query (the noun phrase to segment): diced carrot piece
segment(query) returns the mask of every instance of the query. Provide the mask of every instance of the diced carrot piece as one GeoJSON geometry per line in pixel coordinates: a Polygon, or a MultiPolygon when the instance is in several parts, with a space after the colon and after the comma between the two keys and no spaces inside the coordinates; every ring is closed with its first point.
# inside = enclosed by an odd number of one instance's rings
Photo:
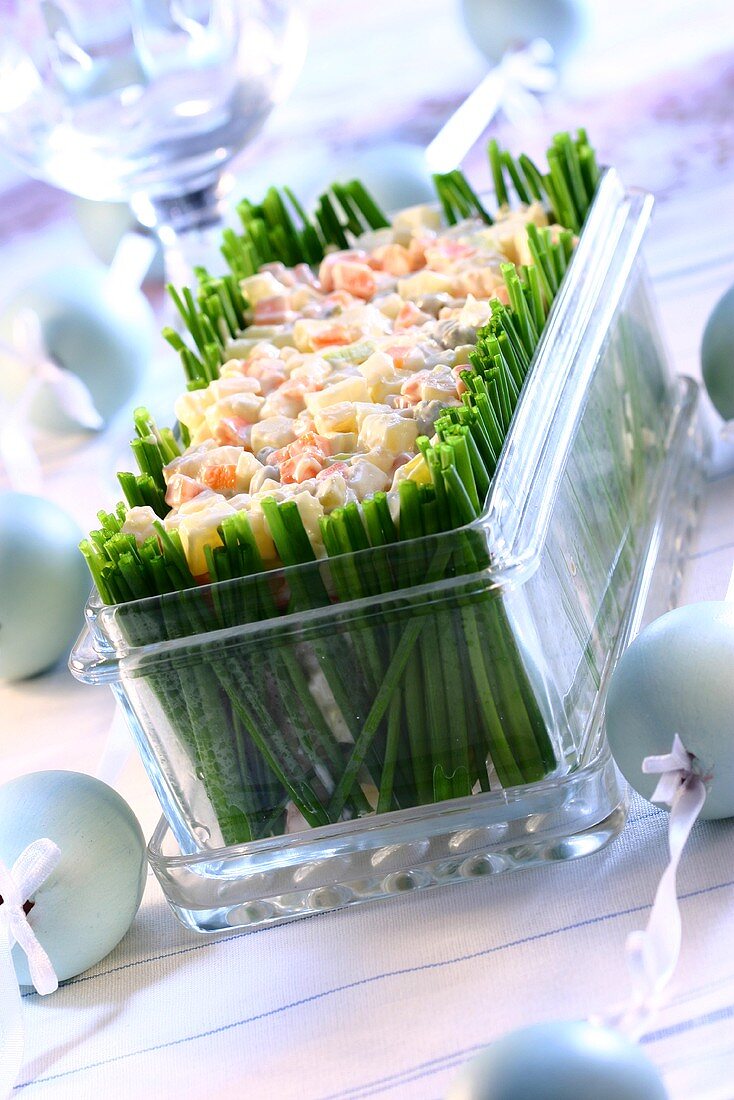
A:
{"type": "Polygon", "coordinates": [[[333,283],[336,290],[344,290],[356,297],[363,300],[369,300],[374,296],[377,286],[373,273],[367,264],[353,261],[344,261],[333,265],[332,272],[333,283]]]}
{"type": "Polygon", "coordinates": [[[369,260],[370,266],[377,270],[382,270],[394,276],[401,276],[411,273],[415,268],[415,263],[409,250],[404,246],[397,243],[393,243],[377,248],[371,255],[369,260]]]}
{"type": "Polygon", "coordinates": [[[249,449],[252,429],[252,424],[239,417],[234,416],[225,418],[219,421],[214,434],[216,441],[222,445],[242,446],[249,449]]]}
{"type": "Polygon", "coordinates": [[[283,295],[260,299],[256,304],[254,310],[254,324],[269,325],[280,325],[292,320],[296,315],[290,308],[290,297],[283,295]]]}
{"type": "Polygon", "coordinates": [[[176,473],[171,478],[168,485],[165,497],[166,503],[173,508],[179,506],[180,504],[192,499],[203,491],[205,487],[201,482],[186,475],[176,473]]]}
{"type": "Polygon", "coordinates": [[[265,356],[261,356],[248,361],[246,373],[250,377],[260,380],[262,394],[267,395],[280,386],[286,379],[288,375],[285,365],[281,360],[265,356]]]}
{"type": "Polygon", "coordinates": [[[429,242],[418,238],[412,238],[408,246],[408,251],[412,266],[412,270],[418,270],[424,266],[426,261],[426,248],[429,242]]]}
{"type": "Polygon", "coordinates": [[[347,326],[336,323],[311,336],[311,341],[314,348],[322,348],[332,346],[343,346],[353,342],[353,335],[351,330],[347,326]]]}
{"type": "MultiPolygon", "coordinates": [[[[414,405],[421,400],[421,391],[423,386],[431,374],[431,370],[422,370],[416,372],[401,385],[401,395],[406,398],[410,405],[414,405]]],[[[407,407],[402,404],[401,407],[407,407]]]]}
{"type": "Polygon", "coordinates": [[[448,238],[442,238],[425,247],[425,258],[427,267],[432,270],[442,272],[450,269],[458,260],[468,258],[476,254],[476,250],[473,246],[448,238]]]}
{"type": "Polygon", "coordinates": [[[367,253],[363,250],[344,250],[327,254],[321,262],[318,275],[320,285],[322,290],[327,293],[334,289],[333,269],[335,265],[347,261],[356,261],[362,263],[366,263],[368,259],[367,253]]]}
{"type": "Polygon", "coordinates": [[[394,322],[394,329],[396,332],[403,331],[414,326],[423,324],[432,319],[430,315],[420,310],[414,302],[410,301],[406,301],[401,308],[394,322]]]}
{"type": "Polygon", "coordinates": [[[228,490],[234,490],[236,487],[236,473],[237,467],[233,464],[227,464],[219,466],[213,466],[205,468],[201,473],[201,477],[206,486],[216,491],[221,492],[228,490]]]}
{"type": "Polygon", "coordinates": [[[310,430],[301,435],[295,440],[284,447],[273,452],[270,457],[270,462],[277,465],[303,454],[312,454],[323,457],[328,457],[331,453],[331,445],[329,440],[310,430]]]}
{"type": "Polygon", "coordinates": [[[280,470],[282,483],[300,483],[310,478],[316,477],[323,467],[323,459],[310,451],[293,457],[281,465],[280,470]]]}
{"type": "Polygon", "coordinates": [[[396,369],[403,369],[407,358],[411,350],[411,347],[397,346],[386,347],[385,351],[392,359],[396,369]]]}
{"type": "Polygon", "coordinates": [[[298,283],[314,287],[318,286],[318,281],[316,277],[313,273],[309,265],[305,263],[300,263],[295,265],[293,271],[298,283]]]}
{"type": "Polygon", "coordinates": [[[332,474],[340,474],[345,477],[349,474],[350,468],[347,463],[339,461],[331,464],[323,468],[320,473],[315,477],[317,481],[323,480],[328,476],[332,474]]]}

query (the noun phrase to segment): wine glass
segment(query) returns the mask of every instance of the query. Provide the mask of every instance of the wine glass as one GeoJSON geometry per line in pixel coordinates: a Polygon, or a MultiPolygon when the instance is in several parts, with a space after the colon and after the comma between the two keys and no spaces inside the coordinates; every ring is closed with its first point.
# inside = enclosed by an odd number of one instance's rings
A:
{"type": "Polygon", "coordinates": [[[259,131],[273,107],[289,93],[305,54],[305,29],[290,0],[0,0],[3,28],[0,38],[0,146],[29,173],[87,199],[129,202],[136,217],[157,233],[164,247],[168,276],[179,285],[190,281],[192,266],[216,263],[227,164],[259,131]]]}

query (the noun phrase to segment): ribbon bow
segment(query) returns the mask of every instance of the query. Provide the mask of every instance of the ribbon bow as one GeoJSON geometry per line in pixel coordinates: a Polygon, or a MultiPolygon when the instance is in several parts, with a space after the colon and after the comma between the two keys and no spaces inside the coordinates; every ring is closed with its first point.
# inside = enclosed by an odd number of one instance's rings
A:
{"type": "Polygon", "coordinates": [[[642,764],[642,772],[661,776],[650,800],[671,806],[668,835],[670,859],[659,883],[646,929],[631,932],[626,941],[627,961],[633,983],[633,991],[629,1003],[621,1013],[614,1015],[614,1023],[635,1039],[644,1031],[647,1019],[656,1006],[663,989],[672,976],[679,956],[681,944],[681,919],[677,896],[676,879],[678,865],[685,845],[705,801],[710,776],[702,776],[696,765],[696,758],[687,750],[677,733],[669,753],[645,758],[642,764]]]}
{"type": "Polygon", "coordinates": [[[23,1060],[24,1036],[20,992],[12,958],[12,947],[16,942],[26,955],[32,981],[38,993],[44,995],[54,992],[59,985],[52,963],[37,938],[28,920],[29,902],[40,886],[57,867],[61,857],[60,849],[52,840],[44,838],[34,842],[23,851],[10,870],[0,861],[0,1010],[0,1097],[9,1096],[17,1079],[23,1060]]]}

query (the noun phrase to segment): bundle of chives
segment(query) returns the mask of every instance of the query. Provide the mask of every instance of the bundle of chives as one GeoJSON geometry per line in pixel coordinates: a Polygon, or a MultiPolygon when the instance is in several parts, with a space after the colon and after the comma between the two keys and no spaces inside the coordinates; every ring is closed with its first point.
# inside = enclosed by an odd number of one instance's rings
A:
{"type": "MultiPolygon", "coordinates": [[[[313,826],[352,815],[418,805],[490,789],[488,760],[503,786],[534,781],[555,767],[554,752],[531,682],[500,602],[485,591],[478,597],[459,588],[430,614],[418,599],[408,618],[389,609],[348,623],[337,637],[312,636],[307,643],[348,734],[336,730],[292,647],[277,644],[246,651],[217,642],[201,660],[148,677],[151,689],[190,753],[205,786],[227,844],[282,832],[288,802],[313,826]]],[[[418,440],[428,476],[423,485],[406,479],[399,486],[399,515],[394,518],[385,494],[336,510],[321,520],[328,570],[317,561],[295,502],[264,501],[263,511],[284,569],[278,573],[265,569],[246,513],[229,516],[218,529],[222,545],[206,550],[211,598],[190,573],[178,533],[157,524],[157,532],[140,545],[122,530],[126,508],[100,515],[101,527],[81,546],[103,601],[131,605],[125,622],[131,642],[138,644],[258,621],[276,623],[281,614],[382,596],[450,577],[471,577],[490,566],[490,551],[470,522],[480,515],[538,340],[572,254],[574,237],[591,200],[597,165],[582,131],[575,140],[558,134],[549,154],[549,174],[543,177],[526,157],[515,161],[492,144],[489,153],[499,202],[509,201],[505,173],[522,202],[545,195],[570,224],[554,241],[551,230],[528,227],[529,267],[503,266],[509,307],[493,299],[491,321],[481,330],[462,379],[466,388],[461,408],[447,408],[435,424],[435,441],[418,440]],[[174,605],[164,595],[189,588],[193,598],[174,605]],[[430,538],[458,528],[450,546],[430,538]],[[164,597],[150,606],[133,603],[145,597],[164,597]]],[[[361,186],[354,182],[322,195],[314,220],[307,217],[291,192],[271,190],[261,204],[241,204],[242,236],[228,234],[223,250],[232,272],[217,278],[200,271],[197,300],[188,289],[173,296],[196,350],[168,330],[167,337],[181,355],[190,388],[216,379],[228,344],[247,325],[247,307],[238,280],[270,261],[317,263],[329,246],[346,247],[351,236],[388,223],[361,186]]],[[[172,431],[158,429],[145,410],[137,410],[133,450],[140,472],[119,475],[128,505],[149,504],[161,519],[167,513],[163,467],[182,451],[172,431]]],[[[448,222],[473,215],[492,220],[459,171],[435,180],[448,222]]]]}

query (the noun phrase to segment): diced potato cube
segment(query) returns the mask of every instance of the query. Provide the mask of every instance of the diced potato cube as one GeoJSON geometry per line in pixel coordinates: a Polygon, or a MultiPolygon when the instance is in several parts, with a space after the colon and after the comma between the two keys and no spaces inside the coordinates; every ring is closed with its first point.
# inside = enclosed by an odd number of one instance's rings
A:
{"type": "Polygon", "coordinates": [[[253,454],[248,451],[242,451],[237,462],[236,475],[236,483],[237,491],[241,493],[249,490],[252,479],[255,473],[262,469],[262,465],[253,454]]]}
{"type": "Polygon", "coordinates": [[[355,449],[357,445],[357,432],[345,431],[323,432],[318,427],[318,418],[316,418],[316,424],[318,433],[329,440],[332,455],[341,454],[351,454],[355,449]]]}
{"type": "Polygon", "coordinates": [[[349,432],[356,431],[355,405],[349,401],[342,401],[319,410],[314,414],[314,422],[318,433],[325,435],[334,432],[349,432]]]}
{"type": "Polygon", "coordinates": [[[262,465],[259,470],[254,472],[251,479],[249,491],[252,495],[259,494],[266,484],[265,493],[269,492],[272,485],[278,486],[278,467],[275,466],[269,465],[262,465]]]}
{"type": "Polygon", "coordinates": [[[243,448],[238,446],[222,446],[212,448],[205,453],[201,468],[203,469],[217,466],[236,465],[243,448]]]}
{"type": "Polygon", "coordinates": [[[273,562],[277,557],[275,546],[263,512],[258,502],[251,502],[248,516],[255,541],[259,552],[264,562],[273,562]]]}
{"type": "Polygon", "coordinates": [[[253,424],[251,439],[251,448],[255,454],[265,446],[279,449],[292,442],[295,438],[293,419],[283,416],[274,416],[253,424]]]}
{"type": "Polygon", "coordinates": [[[472,327],[479,328],[488,323],[491,316],[491,309],[488,301],[484,299],[478,299],[469,293],[466,301],[459,314],[458,320],[461,327],[466,328],[472,327]]]}
{"type": "Polygon", "coordinates": [[[309,492],[300,492],[292,498],[298,507],[301,520],[311,543],[318,557],[326,556],[320,528],[320,519],[324,514],[323,506],[317,498],[309,492]]]}
{"type": "Polygon", "coordinates": [[[189,391],[182,394],[175,400],[174,411],[177,419],[188,428],[190,432],[194,432],[204,423],[206,408],[215,402],[215,397],[208,386],[207,388],[189,391]]]}
{"type": "Polygon", "coordinates": [[[398,292],[403,299],[416,299],[423,296],[444,293],[451,293],[454,282],[454,276],[430,270],[425,269],[410,276],[398,280],[397,285],[398,292]]]}
{"type": "Polygon", "coordinates": [[[347,501],[347,483],[342,473],[336,472],[324,477],[317,482],[316,494],[326,514],[336,508],[344,506],[347,501]]]}
{"type": "Polygon", "coordinates": [[[228,515],[232,515],[235,511],[228,502],[216,494],[212,494],[207,507],[183,515],[178,528],[189,567],[195,576],[201,576],[207,572],[205,549],[206,545],[214,548],[222,544],[217,528],[228,515]]]}
{"type": "Polygon", "coordinates": [[[190,429],[192,446],[198,447],[208,442],[212,442],[212,432],[205,418],[196,430],[190,429]]]}
{"type": "Polygon", "coordinates": [[[402,480],[412,480],[419,484],[429,485],[432,481],[429,468],[422,454],[419,453],[408,462],[398,468],[395,475],[394,484],[394,488],[402,480]]]}
{"type": "Polygon", "coordinates": [[[540,227],[548,226],[549,222],[547,213],[542,203],[535,201],[528,206],[524,212],[524,218],[527,223],[531,222],[540,227]]]}
{"type": "Polygon", "coordinates": [[[366,382],[361,375],[356,375],[348,377],[322,390],[307,394],[305,398],[307,409],[313,414],[331,405],[344,402],[353,402],[368,401],[369,394],[366,382]]]}
{"type": "Polygon", "coordinates": [[[388,395],[399,393],[402,383],[406,377],[404,372],[400,373],[396,369],[392,358],[383,352],[375,352],[359,368],[367,383],[371,399],[375,402],[383,402],[388,395]]]}
{"type": "Polygon", "coordinates": [[[222,398],[206,409],[206,421],[210,431],[214,433],[220,421],[225,418],[234,417],[241,419],[251,424],[257,420],[264,403],[264,398],[253,393],[236,393],[222,398]]]}
{"type": "Polygon", "coordinates": [[[429,373],[421,387],[421,400],[426,401],[436,400],[445,403],[450,400],[457,400],[457,394],[456,381],[450,369],[446,367],[439,367],[429,373]]]}
{"type": "Polygon", "coordinates": [[[279,498],[284,495],[282,494],[283,487],[280,482],[268,477],[264,477],[258,484],[257,492],[260,499],[264,499],[270,496],[277,495],[279,498]]]}
{"type": "Polygon", "coordinates": [[[303,409],[304,405],[303,398],[298,395],[291,395],[276,389],[266,398],[259,413],[263,419],[279,416],[294,419],[303,409]]]}
{"type": "Polygon", "coordinates": [[[391,293],[381,296],[375,300],[375,304],[385,316],[394,321],[397,317],[403,305],[403,300],[398,293],[391,293]]]}
{"type": "Polygon", "coordinates": [[[419,231],[425,228],[437,230],[441,227],[441,218],[439,210],[434,205],[420,204],[403,209],[393,217],[392,224],[395,229],[407,229],[413,231],[419,231]]]}
{"type": "Polygon", "coordinates": [[[383,447],[393,454],[413,450],[418,433],[418,426],[414,419],[402,416],[398,411],[392,411],[385,413],[374,413],[366,417],[359,433],[359,442],[368,449],[383,447]]]}
{"type": "Polygon", "coordinates": [[[158,521],[158,517],[150,506],[137,506],[129,509],[122,528],[122,534],[132,534],[135,538],[136,542],[139,546],[148,538],[156,534],[154,524],[158,521]]]}
{"type": "Polygon", "coordinates": [[[355,419],[358,432],[360,431],[366,417],[379,412],[388,412],[392,411],[391,407],[385,404],[368,401],[366,402],[355,402],[354,407],[355,419]]]}
{"type": "Polygon", "coordinates": [[[290,293],[289,288],[277,280],[271,272],[260,272],[240,280],[240,289],[251,308],[261,300],[290,293]]]}
{"type": "Polygon", "coordinates": [[[256,378],[244,375],[239,367],[239,361],[230,360],[238,368],[226,373],[227,364],[221,369],[219,378],[210,384],[209,389],[217,401],[225,397],[234,394],[244,393],[257,394],[261,392],[260,381],[256,378]]]}
{"type": "Polygon", "coordinates": [[[390,479],[387,473],[364,457],[355,460],[348,476],[348,483],[359,501],[363,500],[388,486],[390,479]]]}
{"type": "Polygon", "coordinates": [[[376,351],[367,358],[358,368],[359,372],[369,384],[373,379],[385,376],[389,376],[390,372],[395,372],[394,364],[392,358],[384,352],[380,351],[376,351]]]}
{"type": "Polygon", "coordinates": [[[300,318],[293,324],[292,334],[293,342],[296,348],[302,352],[310,352],[315,350],[314,337],[318,337],[320,333],[325,332],[332,322],[308,318],[300,318]]]}

